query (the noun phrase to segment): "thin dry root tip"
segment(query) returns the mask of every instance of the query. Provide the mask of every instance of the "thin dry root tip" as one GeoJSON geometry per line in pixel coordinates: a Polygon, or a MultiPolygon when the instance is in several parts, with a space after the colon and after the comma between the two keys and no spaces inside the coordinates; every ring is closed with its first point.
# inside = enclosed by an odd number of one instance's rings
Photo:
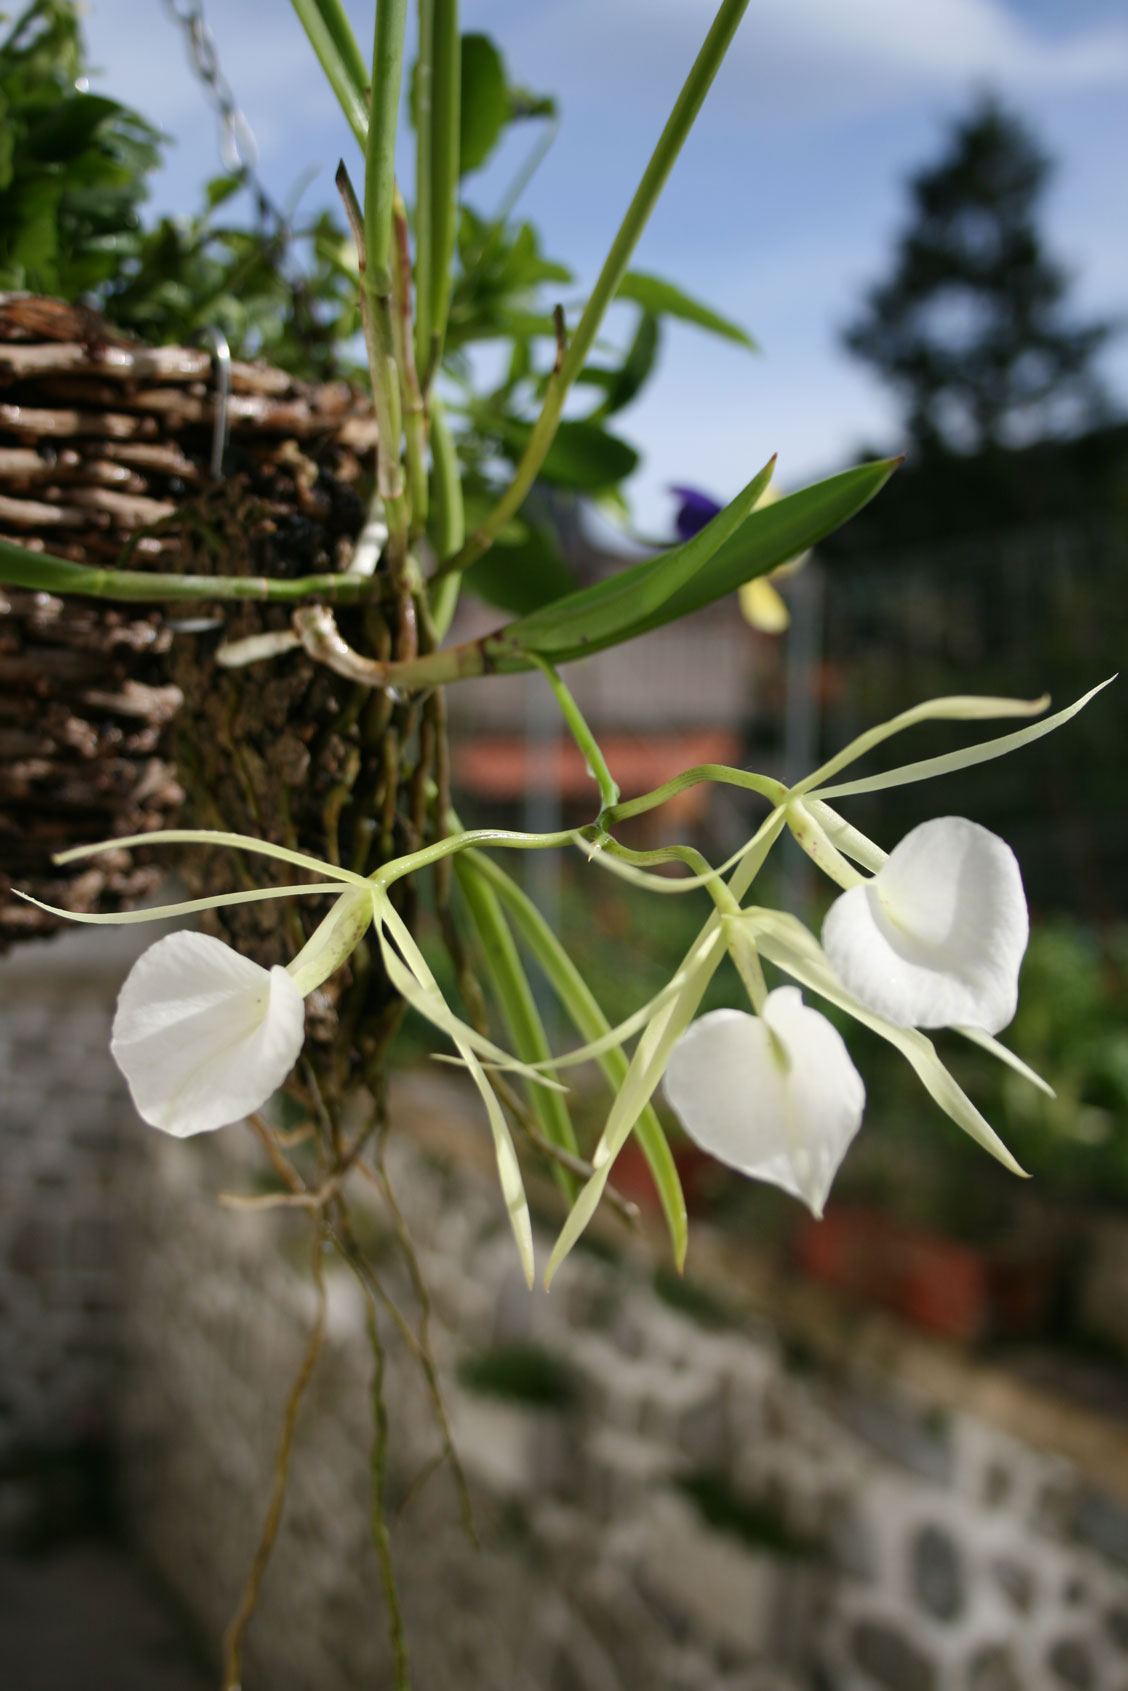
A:
{"type": "Polygon", "coordinates": [[[293,627],[296,638],[311,657],[347,679],[371,687],[385,688],[388,683],[388,665],[365,657],[353,650],[341,636],[332,612],[327,606],[301,607],[293,613],[293,627]]]}
{"type": "Polygon", "coordinates": [[[215,651],[215,661],[223,668],[235,668],[270,659],[298,648],[302,643],[296,632],[283,630],[278,632],[259,634],[223,644],[215,651]]]}

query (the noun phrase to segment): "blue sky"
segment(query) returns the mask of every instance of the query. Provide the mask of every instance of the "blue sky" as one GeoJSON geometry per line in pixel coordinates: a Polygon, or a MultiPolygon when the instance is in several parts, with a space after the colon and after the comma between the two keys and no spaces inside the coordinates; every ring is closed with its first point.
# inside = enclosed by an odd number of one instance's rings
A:
{"type": "MultiPolygon", "coordinates": [[[[661,273],[748,326],[764,350],[758,358],[680,326],[667,335],[660,373],[638,405],[622,415],[621,430],[645,455],[630,491],[641,527],[666,527],[669,482],[693,482],[727,498],[776,449],[783,486],[793,487],[841,465],[861,441],[897,447],[896,410],[879,384],[841,350],[837,337],[868,283],[882,275],[905,208],[904,178],[936,157],[944,127],[984,85],[993,87],[1028,120],[1059,165],[1046,200],[1045,230],[1052,250],[1073,272],[1076,312],[1128,319],[1128,23],[1121,0],[755,0],[639,249],[637,266],[661,273]]],[[[504,50],[513,79],[558,97],[561,132],[522,205],[542,228],[546,248],[590,283],[714,9],[713,0],[462,0],[462,27],[490,33],[504,50]]],[[[354,162],[356,153],[286,0],[211,0],[207,11],[224,71],[258,138],[262,175],[280,200],[313,168],[304,204],[333,203],[332,175],[339,155],[354,162]]],[[[91,86],[137,106],[176,139],[153,201],[160,210],[192,209],[203,178],[218,171],[216,123],[189,71],[178,30],[153,0],[90,0],[86,33],[99,74],[91,86]]],[[[487,210],[497,202],[527,140],[468,181],[468,197],[487,210]]],[[[1104,374],[1121,408],[1128,407],[1127,334],[1105,356],[1104,374]]],[[[346,0],[362,44],[370,39],[372,4],[346,0]]]]}

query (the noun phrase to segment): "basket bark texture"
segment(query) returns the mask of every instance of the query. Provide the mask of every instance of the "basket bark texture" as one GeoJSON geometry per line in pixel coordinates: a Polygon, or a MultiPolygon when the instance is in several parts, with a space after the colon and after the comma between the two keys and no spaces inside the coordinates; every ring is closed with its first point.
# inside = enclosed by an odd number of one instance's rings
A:
{"type": "MultiPolygon", "coordinates": [[[[186,605],[167,610],[0,588],[0,945],[49,933],[59,921],[12,896],[12,884],[72,911],[121,909],[151,894],[169,859],[122,850],[61,870],[50,857],[64,847],[173,825],[218,826],[297,840],[323,856],[301,814],[313,747],[326,761],[319,788],[338,779],[351,747],[328,744],[345,707],[359,713],[343,684],[295,653],[273,669],[227,674],[214,666],[213,652],[223,638],[287,626],[288,612],[264,605],[186,605]]],[[[148,347],[124,341],[90,311],[27,295],[0,295],[0,535],[78,562],[198,573],[308,574],[344,567],[363,518],[363,489],[374,462],[375,424],[363,401],[343,382],[311,387],[266,364],[233,362],[227,411],[230,437],[221,479],[209,475],[216,396],[212,353],[198,348],[148,347]]],[[[223,883],[241,885],[233,866],[223,883]]],[[[321,813],[326,794],[309,794],[321,813]]]]}

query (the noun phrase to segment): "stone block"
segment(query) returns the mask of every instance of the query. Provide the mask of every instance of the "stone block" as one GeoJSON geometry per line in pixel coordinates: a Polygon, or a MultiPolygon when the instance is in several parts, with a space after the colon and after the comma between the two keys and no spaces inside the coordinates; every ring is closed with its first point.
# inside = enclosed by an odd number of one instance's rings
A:
{"type": "Polygon", "coordinates": [[[447,1405],[454,1443],[467,1474],[500,1496],[518,1497],[535,1495],[545,1470],[551,1467],[562,1436],[562,1417],[558,1412],[530,1409],[497,1399],[461,1392],[449,1394],[447,1405]]]}
{"type": "Polygon", "coordinates": [[[1113,1562],[1128,1567],[1128,1505],[1107,1493],[1086,1489],[1078,1499],[1073,1523],[1076,1536],[1113,1562]]]}
{"type": "Polygon", "coordinates": [[[937,1665],[909,1634],[907,1623],[867,1618],[857,1620],[852,1631],[851,1646],[853,1661],[880,1686],[890,1691],[937,1691],[939,1680],[937,1665]]]}
{"type": "Polygon", "coordinates": [[[939,1620],[951,1622],[960,1614],[965,1605],[965,1576],[962,1554],[951,1532],[934,1524],[926,1524],[914,1533],[909,1549],[910,1584],[913,1597],[917,1604],[931,1616],[939,1620]]]}
{"type": "Polygon", "coordinates": [[[645,1535],[639,1551],[638,1578],[648,1597],[674,1610],[700,1635],[735,1652],[741,1662],[769,1655],[778,1591],[779,1569],[771,1556],[746,1549],[739,1541],[705,1527],[689,1505],[672,1493],[652,1497],[645,1518],[645,1535]]]}
{"type": "Polygon", "coordinates": [[[1053,1644],[1048,1653],[1048,1665],[1056,1681],[1072,1691],[1092,1691],[1097,1683],[1097,1672],[1090,1646],[1080,1638],[1066,1637],[1053,1644]]]}
{"type": "Polygon", "coordinates": [[[881,1455],[924,1478],[943,1484],[951,1483],[954,1466],[950,1417],[910,1403],[876,1387],[863,1388],[855,1386],[844,1392],[838,1403],[839,1413],[848,1426],[881,1455]]]}
{"type": "Polygon", "coordinates": [[[967,1691],[1026,1691],[1023,1676],[1009,1644],[997,1643],[982,1647],[975,1652],[968,1666],[967,1681],[967,1691]]]}

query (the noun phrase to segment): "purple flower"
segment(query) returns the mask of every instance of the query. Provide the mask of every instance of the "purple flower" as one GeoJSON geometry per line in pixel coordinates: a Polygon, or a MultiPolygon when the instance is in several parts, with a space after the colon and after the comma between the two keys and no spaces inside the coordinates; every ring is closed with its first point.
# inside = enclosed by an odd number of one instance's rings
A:
{"type": "Polygon", "coordinates": [[[675,517],[675,527],[678,539],[685,542],[700,532],[723,508],[720,504],[700,491],[689,487],[673,486],[668,489],[680,502],[675,517]]]}

